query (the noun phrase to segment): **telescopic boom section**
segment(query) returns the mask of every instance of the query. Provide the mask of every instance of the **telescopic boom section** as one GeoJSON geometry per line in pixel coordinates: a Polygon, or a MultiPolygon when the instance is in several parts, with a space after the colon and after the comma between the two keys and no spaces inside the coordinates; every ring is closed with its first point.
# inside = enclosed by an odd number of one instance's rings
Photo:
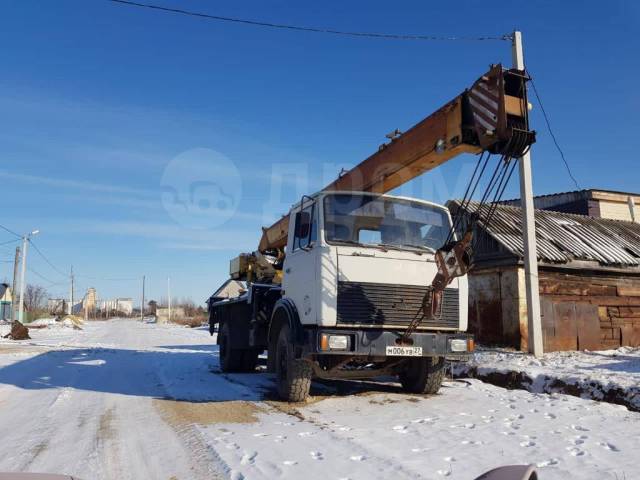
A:
{"type": "MultiPolygon", "coordinates": [[[[486,151],[511,157],[521,156],[535,140],[535,133],[528,130],[528,106],[525,84],[528,78],[524,72],[516,69],[505,69],[499,64],[494,66],[468,89],[438,110],[381,148],[375,153],[325,187],[324,191],[359,191],[385,193],[442,164],[463,153],[477,154],[486,151]]],[[[270,227],[264,228],[259,247],[260,252],[275,249],[282,249],[286,245],[289,219],[288,214],[270,227]]]]}

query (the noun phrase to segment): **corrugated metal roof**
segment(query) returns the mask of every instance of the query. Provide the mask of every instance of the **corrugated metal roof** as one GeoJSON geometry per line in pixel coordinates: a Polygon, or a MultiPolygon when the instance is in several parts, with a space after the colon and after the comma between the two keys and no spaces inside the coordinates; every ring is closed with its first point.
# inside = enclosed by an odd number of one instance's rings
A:
{"type": "MultiPolygon", "coordinates": [[[[550,263],[566,263],[575,260],[595,261],[604,266],[621,266],[636,267],[640,265],[640,224],[636,223],[542,210],[535,210],[537,249],[538,260],[550,263]]],[[[513,254],[523,258],[524,252],[522,230],[521,211],[520,207],[499,205],[488,228],[482,223],[486,216],[486,210],[480,213],[480,227],[513,254]]],[[[450,207],[455,214],[460,205],[460,201],[451,201],[450,207]]],[[[475,201],[466,209],[467,213],[477,211],[478,205],[475,201]]]]}

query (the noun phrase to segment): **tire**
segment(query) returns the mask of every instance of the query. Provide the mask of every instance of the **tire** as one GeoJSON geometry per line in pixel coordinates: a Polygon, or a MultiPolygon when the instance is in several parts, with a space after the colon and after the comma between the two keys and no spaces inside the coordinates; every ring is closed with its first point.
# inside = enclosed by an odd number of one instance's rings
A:
{"type": "Polygon", "coordinates": [[[219,330],[219,339],[218,337],[220,365],[221,370],[226,373],[239,372],[243,370],[244,365],[243,350],[233,349],[231,347],[230,328],[226,322],[222,324],[219,330]]]}
{"type": "Polygon", "coordinates": [[[275,367],[278,392],[281,399],[290,402],[302,402],[306,400],[308,396],[310,388],[313,370],[311,365],[307,361],[294,358],[292,342],[290,338],[290,330],[288,325],[284,324],[281,328],[277,340],[275,356],[275,367]]]}
{"type": "Polygon", "coordinates": [[[404,369],[399,375],[399,379],[404,391],[411,393],[430,394],[436,394],[440,388],[444,378],[445,370],[445,363],[443,358],[435,357],[425,357],[421,358],[416,358],[407,360],[404,369]]]}

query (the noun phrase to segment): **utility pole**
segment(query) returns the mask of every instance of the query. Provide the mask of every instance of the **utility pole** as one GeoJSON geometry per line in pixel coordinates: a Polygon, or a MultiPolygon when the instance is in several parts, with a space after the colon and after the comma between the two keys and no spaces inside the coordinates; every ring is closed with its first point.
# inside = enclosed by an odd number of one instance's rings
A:
{"type": "Polygon", "coordinates": [[[74,279],[73,266],[71,266],[70,275],[70,300],[68,310],[68,314],[71,315],[73,314],[74,296],[74,279]]]}
{"type": "Polygon", "coordinates": [[[26,273],[27,249],[28,242],[30,241],[30,237],[36,235],[40,230],[35,230],[30,233],[22,237],[23,242],[21,271],[20,286],[19,314],[18,321],[23,324],[24,308],[25,279],[26,273]]]}
{"type": "MultiPolygon", "coordinates": [[[[529,352],[540,358],[543,353],[543,347],[540,308],[537,251],[535,231],[535,223],[532,184],[531,159],[530,151],[519,158],[520,192],[522,215],[524,254],[525,284],[527,305],[528,327],[527,341],[529,352]]],[[[514,30],[512,42],[512,53],[513,67],[519,70],[525,70],[522,42],[522,33],[514,30]]]]}
{"type": "Polygon", "coordinates": [[[144,321],[144,312],[145,292],[145,277],[143,274],[142,281],[142,288],[141,307],[141,321],[144,321]]]}
{"type": "Polygon", "coordinates": [[[11,300],[12,300],[11,307],[11,322],[17,320],[17,314],[16,316],[17,308],[16,301],[18,271],[20,259],[20,248],[18,245],[16,248],[14,263],[13,278],[11,300]]]}
{"type": "Polygon", "coordinates": [[[170,281],[170,277],[168,277],[167,280],[167,285],[168,305],[168,321],[171,322],[171,298],[170,281]]]}

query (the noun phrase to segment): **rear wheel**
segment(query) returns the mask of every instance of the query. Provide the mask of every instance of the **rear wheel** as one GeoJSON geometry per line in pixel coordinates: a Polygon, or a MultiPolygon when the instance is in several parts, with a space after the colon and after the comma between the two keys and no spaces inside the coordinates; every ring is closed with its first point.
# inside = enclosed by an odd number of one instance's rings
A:
{"type": "Polygon", "coordinates": [[[281,398],[289,402],[301,402],[305,401],[309,393],[312,376],[312,367],[307,361],[294,358],[292,342],[290,338],[290,330],[288,325],[284,324],[281,328],[277,340],[275,356],[275,367],[277,382],[278,393],[281,398]]]}
{"type": "Polygon", "coordinates": [[[400,382],[404,390],[411,393],[436,394],[441,386],[445,372],[445,367],[444,359],[440,357],[423,357],[421,358],[414,358],[407,360],[404,369],[399,375],[400,382]]]}
{"type": "Polygon", "coordinates": [[[218,335],[219,353],[221,371],[228,373],[242,371],[244,365],[243,350],[231,348],[231,341],[230,328],[226,322],[221,325],[218,335]]]}

